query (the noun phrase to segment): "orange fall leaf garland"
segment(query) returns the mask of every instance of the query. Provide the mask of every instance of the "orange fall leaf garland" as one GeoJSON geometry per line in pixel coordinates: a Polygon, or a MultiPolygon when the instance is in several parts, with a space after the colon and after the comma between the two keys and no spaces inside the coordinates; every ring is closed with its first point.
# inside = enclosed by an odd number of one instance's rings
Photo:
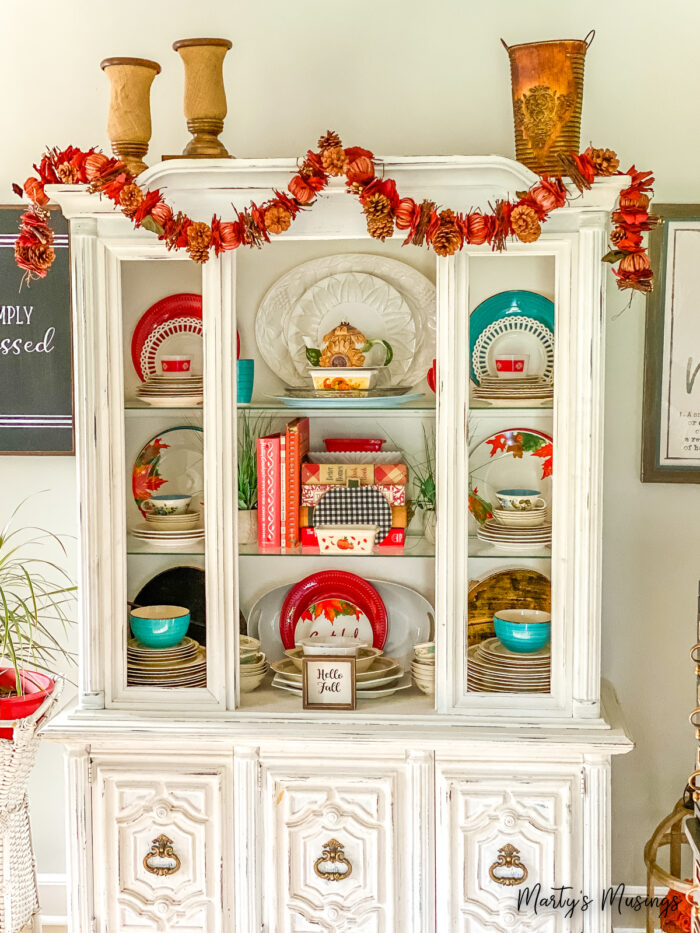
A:
{"type": "MultiPolygon", "coordinates": [[[[377,174],[378,165],[372,152],[360,147],[343,147],[338,135],[330,130],[318,140],[318,150],[307,150],[285,192],[273,191],[273,197],[259,205],[252,202],[230,222],[214,216],[210,223],[194,222],[180,211],[175,215],[159,191],[143,191],[122,162],[93,149],[82,151],[72,147],[48,150],[23,186],[13,185],[14,192],[30,199],[31,205],[22,216],[15,251],[16,261],[28,280],[45,277],[54,259],[45,185],[87,183],[91,192],[102,194],[114,202],[136,227],[144,227],[166,243],[168,249],[185,249],[193,260],[204,264],[211,255],[246,246],[258,248],[289,228],[300,211],[312,205],[333,177],[344,176],[348,192],[360,200],[370,236],[383,241],[393,235],[395,229],[406,233],[404,244],[425,245],[440,256],[449,256],[467,245],[489,244],[495,250],[504,250],[509,238],[534,243],[550,213],[569,204],[569,194],[561,178],[543,176],[526,192],[519,193],[517,201],[498,201],[490,213],[478,212],[458,213],[427,200],[420,203],[400,196],[395,181],[377,174]]],[[[611,250],[602,260],[613,264],[618,288],[650,292],[653,286],[653,272],[642,236],[660,220],[648,212],[654,179],[650,172],[639,172],[633,165],[627,172],[631,184],[622,191],[612,217],[611,250]]],[[[580,191],[590,188],[595,178],[617,174],[619,162],[613,150],[588,148],[584,153],[562,156],[562,168],[580,191]]]]}

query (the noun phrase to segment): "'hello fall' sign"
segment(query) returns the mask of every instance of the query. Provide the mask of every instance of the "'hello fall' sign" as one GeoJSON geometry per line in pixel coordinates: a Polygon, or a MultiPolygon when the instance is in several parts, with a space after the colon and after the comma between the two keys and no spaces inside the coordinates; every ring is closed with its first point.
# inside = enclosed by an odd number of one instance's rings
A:
{"type": "Polygon", "coordinates": [[[14,248],[22,207],[0,209],[0,453],[25,454],[69,454],[73,453],[72,352],[69,252],[67,223],[57,212],[53,217],[55,260],[51,275],[27,285],[22,283],[22,271],[15,265],[14,248]]]}
{"type": "Polygon", "coordinates": [[[303,709],[317,709],[354,710],[356,706],[356,657],[319,656],[303,657],[303,709]]]}

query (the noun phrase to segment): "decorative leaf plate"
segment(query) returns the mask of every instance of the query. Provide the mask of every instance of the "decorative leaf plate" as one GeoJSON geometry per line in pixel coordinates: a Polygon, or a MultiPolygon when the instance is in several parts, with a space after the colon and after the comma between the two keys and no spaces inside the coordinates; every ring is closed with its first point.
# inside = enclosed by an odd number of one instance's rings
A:
{"type": "Polygon", "coordinates": [[[146,443],[137,456],[132,471],[132,490],[137,507],[144,513],[143,504],[160,490],[160,494],[185,494],[193,496],[190,510],[200,509],[204,486],[203,471],[204,461],[202,428],[194,426],[179,426],[168,429],[154,436],[146,443]]]}

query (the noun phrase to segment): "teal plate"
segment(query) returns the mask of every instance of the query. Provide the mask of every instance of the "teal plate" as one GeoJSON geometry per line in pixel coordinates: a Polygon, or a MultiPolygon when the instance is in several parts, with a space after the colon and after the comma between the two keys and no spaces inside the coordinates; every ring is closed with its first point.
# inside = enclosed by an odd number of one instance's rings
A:
{"type": "Polygon", "coordinates": [[[555,309],[552,301],[537,293],[524,290],[512,290],[499,293],[488,298],[475,308],[469,318],[470,344],[470,371],[471,379],[477,386],[481,383],[474,364],[474,354],[477,342],[482,343],[481,335],[500,321],[506,321],[515,318],[528,319],[536,323],[531,326],[535,331],[539,325],[545,334],[548,330],[550,342],[554,332],[555,309]]]}
{"type": "Polygon", "coordinates": [[[289,408],[305,409],[381,409],[398,408],[407,403],[423,398],[423,394],[407,394],[390,396],[326,399],[315,397],[301,397],[273,396],[276,400],[280,401],[289,408]]]}

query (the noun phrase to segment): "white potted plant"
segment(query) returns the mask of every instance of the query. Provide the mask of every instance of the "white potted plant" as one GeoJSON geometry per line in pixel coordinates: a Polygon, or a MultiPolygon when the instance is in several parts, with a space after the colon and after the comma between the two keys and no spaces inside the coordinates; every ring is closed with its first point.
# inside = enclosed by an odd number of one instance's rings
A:
{"type": "Polygon", "coordinates": [[[240,411],[238,423],[238,536],[239,544],[252,544],[258,541],[258,517],[257,502],[258,496],[257,473],[257,439],[270,432],[270,419],[261,416],[253,421],[247,412],[240,411]]]}

